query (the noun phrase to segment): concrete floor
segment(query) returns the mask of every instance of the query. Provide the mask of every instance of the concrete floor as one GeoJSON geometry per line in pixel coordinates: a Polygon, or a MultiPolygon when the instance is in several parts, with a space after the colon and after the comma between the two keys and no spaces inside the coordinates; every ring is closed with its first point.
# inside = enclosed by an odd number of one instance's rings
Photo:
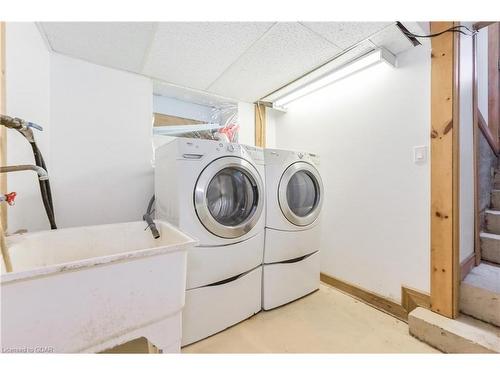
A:
{"type": "Polygon", "coordinates": [[[243,322],[211,337],[181,349],[183,353],[438,353],[438,351],[410,336],[407,324],[367,305],[329,286],[322,284],[319,291],[290,304],[267,312],[262,312],[243,322]]]}

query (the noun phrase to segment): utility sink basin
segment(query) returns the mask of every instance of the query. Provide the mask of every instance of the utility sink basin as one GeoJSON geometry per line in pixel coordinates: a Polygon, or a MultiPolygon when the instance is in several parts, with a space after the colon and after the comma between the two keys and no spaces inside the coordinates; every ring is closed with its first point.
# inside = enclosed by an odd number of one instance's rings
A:
{"type": "Polygon", "coordinates": [[[7,250],[13,271],[1,274],[1,346],[3,352],[99,352],[140,337],[145,337],[162,352],[180,352],[181,316],[185,295],[187,249],[197,244],[194,240],[165,222],[156,221],[161,237],[155,240],[143,221],[63,229],[30,233],[7,237],[7,250]]]}

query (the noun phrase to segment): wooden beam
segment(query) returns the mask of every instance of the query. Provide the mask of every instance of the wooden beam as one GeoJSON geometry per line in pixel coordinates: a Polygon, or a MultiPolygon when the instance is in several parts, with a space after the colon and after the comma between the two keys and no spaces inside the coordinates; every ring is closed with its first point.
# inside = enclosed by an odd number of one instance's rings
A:
{"type": "MultiPolygon", "coordinates": [[[[431,310],[450,318],[455,318],[458,314],[459,256],[459,218],[458,205],[459,189],[458,118],[458,56],[459,40],[457,34],[448,32],[436,37],[432,38],[431,71],[431,310]]],[[[454,22],[431,22],[431,33],[437,33],[454,26],[454,22]]]]}
{"type": "Polygon", "coordinates": [[[266,147],[266,107],[262,104],[256,103],[255,106],[255,145],[259,147],[266,147]]]}
{"type": "MultiPolygon", "coordinates": [[[[6,107],[5,75],[5,22],[0,22],[0,113],[5,115],[6,107]]],[[[5,202],[0,204],[0,245],[2,257],[2,270],[4,266],[9,271],[11,270],[10,263],[8,260],[7,251],[5,243],[5,234],[4,232],[7,227],[7,206],[5,202]]],[[[0,126],[0,165],[6,165],[6,149],[7,145],[6,140],[6,129],[4,126],[0,126]]],[[[7,192],[7,179],[6,174],[0,174],[0,194],[3,194],[7,192]]]]}
{"type": "Polygon", "coordinates": [[[153,124],[155,127],[164,126],[171,126],[188,125],[205,124],[206,122],[201,121],[192,119],[175,116],[164,114],[158,113],[154,113],[154,119],[153,124]]]}

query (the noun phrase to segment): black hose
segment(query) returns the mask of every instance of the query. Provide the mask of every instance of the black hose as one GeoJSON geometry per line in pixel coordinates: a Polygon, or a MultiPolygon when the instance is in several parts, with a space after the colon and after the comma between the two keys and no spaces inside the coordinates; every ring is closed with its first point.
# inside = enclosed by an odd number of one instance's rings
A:
{"type": "MultiPolygon", "coordinates": [[[[56,224],[51,191],[50,184],[49,180],[39,180],[40,192],[41,192],[42,200],[50,225],[51,229],[58,229],[56,224]]],[[[45,162],[41,153],[38,147],[35,142],[30,142],[33,152],[36,165],[43,168],[44,170],[48,172],[45,162]]]]}
{"type": "Polygon", "coordinates": [[[153,205],[155,201],[155,195],[153,195],[149,202],[146,213],[143,216],[143,220],[148,224],[148,228],[151,230],[152,234],[155,239],[158,239],[160,236],[159,232],[152,218],[153,206],[153,205]]]}

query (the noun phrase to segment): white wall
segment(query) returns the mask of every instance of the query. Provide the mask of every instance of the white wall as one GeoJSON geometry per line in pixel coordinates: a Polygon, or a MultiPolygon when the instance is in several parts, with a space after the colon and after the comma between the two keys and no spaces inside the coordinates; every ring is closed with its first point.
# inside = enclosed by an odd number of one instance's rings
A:
{"type": "MultiPolygon", "coordinates": [[[[36,140],[48,165],[50,174],[51,159],[49,150],[50,136],[49,91],[50,70],[49,66],[50,58],[49,53],[39,32],[34,23],[27,23],[7,22],[6,27],[6,114],[11,116],[25,119],[45,127],[43,132],[34,131],[36,140]]],[[[47,229],[49,226],[42,202],[36,173],[29,171],[23,172],[9,173],[7,178],[9,191],[16,191],[18,195],[15,206],[8,207],[8,232],[12,233],[23,228],[32,230],[47,229]]],[[[34,164],[34,160],[31,147],[24,137],[14,130],[7,130],[7,161],[8,165],[23,164],[34,164]]]]}
{"type": "Polygon", "coordinates": [[[242,102],[238,102],[238,121],[240,126],[239,135],[239,143],[250,145],[255,145],[255,119],[254,104],[250,103],[242,102]]]}
{"type": "Polygon", "coordinates": [[[290,104],[288,113],[275,116],[276,145],[280,148],[300,149],[317,153],[321,156],[321,171],[325,188],[325,197],[322,216],[323,227],[321,240],[322,272],[400,302],[401,285],[406,285],[428,292],[430,288],[430,168],[428,162],[418,165],[413,162],[413,147],[421,145],[429,146],[430,120],[430,48],[421,46],[398,55],[399,66],[396,70],[383,63],[365,70],[290,104]]]}
{"type": "Polygon", "coordinates": [[[282,112],[275,110],[271,108],[267,108],[266,111],[266,148],[277,148],[276,133],[276,118],[282,114],[282,112]]]}
{"type": "MultiPolygon", "coordinates": [[[[462,262],[474,253],[474,158],[473,135],[473,63],[472,38],[468,36],[460,35],[460,111],[459,116],[460,126],[459,130],[460,150],[460,248],[460,261],[462,262]]],[[[471,28],[472,23],[461,23],[471,28]]]]}
{"type": "Polygon", "coordinates": [[[153,193],[153,180],[151,135],[152,129],[152,83],[148,78],[96,65],[53,53],[51,60],[51,125],[52,180],[56,217],[59,227],[141,220],[148,201],[153,193]]]}
{"type": "Polygon", "coordinates": [[[488,28],[486,27],[479,30],[477,34],[477,70],[478,92],[478,107],[487,125],[489,123],[488,114],[488,42],[488,28]]]}

